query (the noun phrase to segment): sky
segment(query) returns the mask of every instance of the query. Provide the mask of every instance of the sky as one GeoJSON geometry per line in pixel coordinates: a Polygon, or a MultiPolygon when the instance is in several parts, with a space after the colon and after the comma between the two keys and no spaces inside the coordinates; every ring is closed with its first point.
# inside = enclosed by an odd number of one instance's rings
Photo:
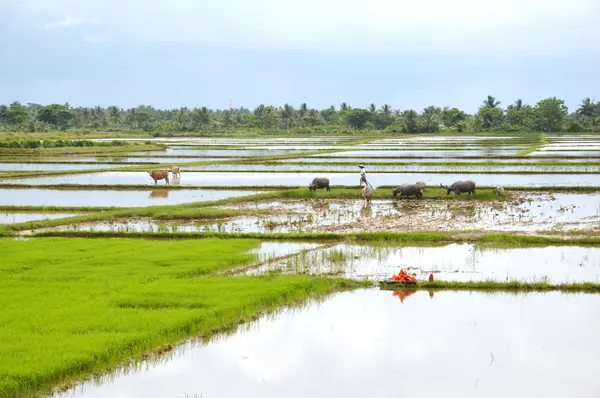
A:
{"type": "Polygon", "coordinates": [[[69,103],[73,106],[115,105],[126,108],[144,104],[160,108],[197,107],[226,108],[231,97],[234,107],[254,108],[260,104],[280,106],[287,102],[297,107],[303,101],[318,109],[345,102],[355,107],[388,104],[397,109],[422,109],[428,105],[456,107],[474,113],[487,95],[493,95],[505,106],[519,98],[532,105],[544,98],[554,96],[564,99],[572,112],[585,96],[600,99],[600,45],[600,0],[305,0],[298,2],[275,0],[0,0],[0,103],[69,103]]]}

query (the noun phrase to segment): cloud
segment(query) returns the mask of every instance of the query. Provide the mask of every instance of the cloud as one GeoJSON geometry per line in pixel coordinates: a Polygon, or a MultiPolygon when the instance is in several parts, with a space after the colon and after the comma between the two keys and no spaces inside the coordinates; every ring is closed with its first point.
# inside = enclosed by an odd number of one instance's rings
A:
{"type": "Polygon", "coordinates": [[[48,30],[53,29],[62,28],[66,28],[76,26],[81,24],[85,21],[84,20],[83,18],[78,18],[68,17],[61,20],[53,22],[49,22],[44,25],[44,28],[48,30]]]}
{"type": "Polygon", "coordinates": [[[88,43],[92,43],[94,44],[103,42],[107,40],[108,39],[107,36],[100,34],[90,34],[92,35],[88,35],[84,36],[83,41],[88,43]]]}

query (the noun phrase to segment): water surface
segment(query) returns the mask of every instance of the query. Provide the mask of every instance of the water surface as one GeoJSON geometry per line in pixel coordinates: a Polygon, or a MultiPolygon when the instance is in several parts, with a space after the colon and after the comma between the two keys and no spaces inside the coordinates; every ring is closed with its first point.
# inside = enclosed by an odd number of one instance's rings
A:
{"type": "Polygon", "coordinates": [[[256,192],[248,191],[204,190],[176,190],[170,191],[157,189],[145,191],[135,191],[85,190],[28,189],[0,189],[0,205],[21,206],[81,206],[120,207],[138,207],[167,205],[224,199],[233,197],[250,195],[256,192]]]}
{"type": "MultiPolygon", "coordinates": [[[[600,186],[600,174],[529,174],[525,175],[513,174],[477,174],[476,172],[467,174],[439,173],[367,173],[367,179],[375,187],[383,185],[399,185],[403,183],[421,181],[431,186],[437,186],[441,183],[448,185],[459,180],[472,179],[480,185],[498,186],[600,186]]],[[[315,177],[327,176],[327,173],[321,173],[299,172],[295,173],[225,172],[210,172],[183,172],[180,179],[172,179],[171,184],[179,185],[204,186],[308,186],[315,177]]],[[[0,184],[79,184],[102,185],[142,185],[155,186],[154,182],[146,172],[105,172],[84,174],[23,178],[0,181],[0,184]]],[[[333,173],[328,176],[332,185],[346,185],[355,186],[359,184],[360,177],[358,171],[354,173],[333,173]]],[[[165,184],[163,179],[158,184],[165,184]]]]}
{"type": "Polygon", "coordinates": [[[61,394],[56,397],[126,397],[130,398],[175,397],[302,397],[345,398],[416,396],[433,397],[529,397],[534,396],[563,398],[567,396],[595,397],[600,389],[600,380],[597,376],[600,354],[600,345],[595,343],[600,332],[600,295],[550,293],[510,294],[497,293],[405,291],[401,293],[368,289],[336,294],[319,303],[311,303],[300,309],[287,309],[240,328],[230,336],[216,338],[207,344],[190,342],[177,347],[168,358],[140,365],[138,370],[127,374],[121,371],[99,383],[89,382],[61,394]]]}

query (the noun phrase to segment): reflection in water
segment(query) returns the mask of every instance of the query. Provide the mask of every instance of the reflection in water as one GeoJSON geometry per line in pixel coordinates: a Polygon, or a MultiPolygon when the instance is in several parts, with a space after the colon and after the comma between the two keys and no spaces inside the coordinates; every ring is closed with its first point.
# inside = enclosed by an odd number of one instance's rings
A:
{"type": "Polygon", "coordinates": [[[405,298],[416,293],[418,291],[415,289],[403,289],[401,290],[393,291],[393,296],[399,298],[401,303],[403,303],[405,298]]]}
{"type": "Polygon", "coordinates": [[[280,270],[291,273],[322,274],[334,274],[355,279],[387,280],[401,268],[419,280],[427,280],[434,273],[434,280],[461,281],[477,281],[486,280],[505,281],[514,280],[534,282],[564,283],[600,281],[600,248],[592,247],[562,246],[510,248],[496,248],[463,243],[459,244],[454,243],[434,246],[401,246],[350,244],[339,244],[253,269],[248,273],[259,274],[269,270],[280,270]]]}
{"type": "Polygon", "coordinates": [[[160,198],[168,198],[169,194],[169,191],[167,190],[154,190],[150,192],[149,198],[155,199],[160,198]]]}
{"type": "Polygon", "coordinates": [[[90,382],[59,395],[59,397],[194,397],[327,397],[343,397],[348,398],[413,396],[436,397],[531,397],[598,396],[600,380],[597,376],[600,354],[600,345],[594,343],[600,333],[600,295],[550,293],[508,294],[487,294],[471,292],[438,292],[434,301],[426,292],[417,291],[402,305],[390,299],[389,292],[368,289],[336,294],[319,303],[310,304],[303,309],[285,310],[272,317],[267,316],[229,335],[204,345],[192,342],[176,347],[171,358],[159,363],[144,363],[133,373],[120,372],[113,378],[97,384],[90,382]]]}

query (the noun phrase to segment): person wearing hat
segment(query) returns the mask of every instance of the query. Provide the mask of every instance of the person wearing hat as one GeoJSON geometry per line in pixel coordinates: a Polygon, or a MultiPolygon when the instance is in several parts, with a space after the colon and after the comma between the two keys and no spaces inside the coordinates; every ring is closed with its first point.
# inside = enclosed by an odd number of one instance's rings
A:
{"type": "Polygon", "coordinates": [[[360,176],[360,185],[361,187],[363,182],[367,185],[372,186],[367,182],[366,177],[366,172],[364,166],[362,164],[357,167],[361,168],[360,176]]]}

